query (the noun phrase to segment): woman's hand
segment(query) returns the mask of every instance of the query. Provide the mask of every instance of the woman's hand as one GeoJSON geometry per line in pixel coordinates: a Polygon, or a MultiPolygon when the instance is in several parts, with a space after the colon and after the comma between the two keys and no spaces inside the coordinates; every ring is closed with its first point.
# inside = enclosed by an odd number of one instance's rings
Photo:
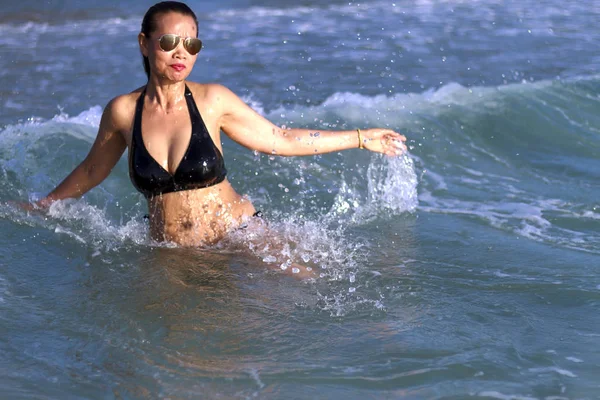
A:
{"type": "Polygon", "coordinates": [[[33,202],[10,201],[5,203],[15,208],[17,208],[27,212],[38,212],[42,213],[42,212],[46,211],[50,204],[51,203],[46,203],[42,200],[37,202],[31,203],[33,202]]]}
{"type": "Polygon", "coordinates": [[[375,128],[373,129],[360,130],[359,136],[362,141],[362,147],[368,150],[385,154],[389,156],[399,156],[408,150],[404,142],[406,141],[406,137],[392,130],[375,128]]]}

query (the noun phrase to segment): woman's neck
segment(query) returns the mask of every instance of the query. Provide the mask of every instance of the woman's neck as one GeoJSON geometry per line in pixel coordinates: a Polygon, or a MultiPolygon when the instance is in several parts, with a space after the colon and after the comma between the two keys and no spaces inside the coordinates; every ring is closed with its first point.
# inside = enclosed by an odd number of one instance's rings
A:
{"type": "Polygon", "coordinates": [[[146,86],[146,95],[151,105],[156,108],[166,113],[169,113],[179,109],[185,105],[185,81],[166,83],[162,82],[158,82],[158,79],[151,79],[146,86]]]}

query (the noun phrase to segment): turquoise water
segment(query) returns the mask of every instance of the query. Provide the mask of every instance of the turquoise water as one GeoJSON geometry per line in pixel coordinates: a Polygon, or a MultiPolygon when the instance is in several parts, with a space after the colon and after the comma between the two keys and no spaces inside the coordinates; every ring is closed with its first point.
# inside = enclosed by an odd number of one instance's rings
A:
{"type": "Polygon", "coordinates": [[[409,137],[410,156],[392,159],[357,150],[314,157],[283,158],[252,153],[224,137],[225,157],[232,184],[262,210],[276,234],[276,247],[260,246],[262,231],[239,232],[213,248],[183,249],[151,242],[143,219],[146,203],[129,182],[126,159],[121,160],[108,180],[82,198],[55,203],[47,215],[23,212],[10,202],[42,197],[84,158],[95,136],[103,106],[116,95],[145,84],[136,39],[146,4],[110,1],[99,7],[94,2],[72,1],[41,5],[25,1],[7,6],[0,17],[0,311],[0,399],[143,399],[147,398],[374,399],[595,399],[600,397],[600,202],[600,115],[600,51],[599,6],[598,2],[471,1],[265,2],[230,0],[217,4],[189,3],[199,14],[201,36],[205,45],[190,79],[222,82],[277,125],[340,129],[375,126],[391,127],[409,137]],[[272,271],[265,264],[272,262],[311,264],[321,277],[309,283],[272,271]]]}

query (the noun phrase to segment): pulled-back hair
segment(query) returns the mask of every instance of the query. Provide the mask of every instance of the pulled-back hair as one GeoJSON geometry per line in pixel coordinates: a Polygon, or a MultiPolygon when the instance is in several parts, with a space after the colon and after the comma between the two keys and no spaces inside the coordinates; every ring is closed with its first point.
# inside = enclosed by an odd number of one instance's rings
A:
{"type": "MultiPolygon", "coordinates": [[[[198,33],[198,21],[196,16],[189,6],[181,2],[173,1],[163,1],[151,6],[146,13],[143,19],[141,27],[141,32],[148,38],[157,28],[157,15],[164,14],[171,12],[175,12],[185,16],[191,17],[194,21],[198,33]]],[[[150,77],[150,66],[148,58],[149,57],[143,56],[144,70],[149,80],[150,77]]]]}

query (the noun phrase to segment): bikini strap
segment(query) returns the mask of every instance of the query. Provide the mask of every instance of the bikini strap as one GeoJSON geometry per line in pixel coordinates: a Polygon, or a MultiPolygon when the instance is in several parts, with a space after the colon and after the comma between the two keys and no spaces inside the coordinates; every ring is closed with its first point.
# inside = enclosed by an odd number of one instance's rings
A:
{"type": "Polygon", "coordinates": [[[185,88],[185,93],[186,101],[191,120],[192,128],[192,136],[195,136],[197,133],[197,127],[200,126],[202,130],[206,130],[206,129],[200,116],[200,114],[194,99],[191,91],[186,83],[185,88]]]}
{"type": "Polygon", "coordinates": [[[144,88],[136,102],[136,106],[134,120],[133,133],[133,139],[136,139],[138,136],[141,137],[141,130],[142,114],[146,89],[144,88]]]}

